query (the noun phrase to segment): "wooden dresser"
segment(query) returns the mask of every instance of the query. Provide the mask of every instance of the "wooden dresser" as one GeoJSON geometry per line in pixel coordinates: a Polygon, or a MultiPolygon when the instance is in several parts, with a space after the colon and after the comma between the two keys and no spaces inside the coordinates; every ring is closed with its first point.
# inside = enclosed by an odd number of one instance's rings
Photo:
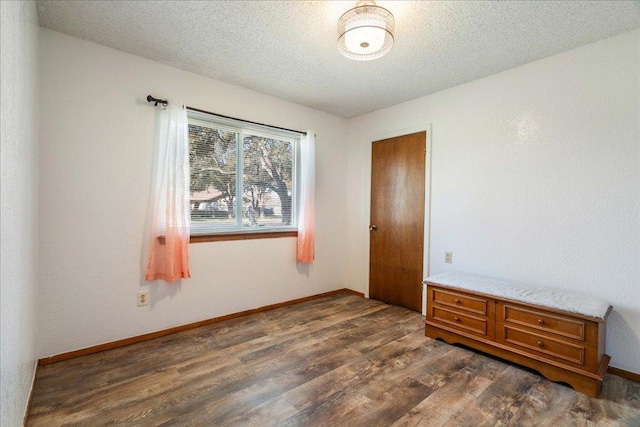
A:
{"type": "Polygon", "coordinates": [[[477,292],[450,287],[425,280],[427,287],[427,311],[425,333],[427,337],[442,339],[449,343],[459,343],[536,370],[550,380],[566,382],[576,390],[594,398],[598,395],[610,358],[605,353],[605,337],[606,319],[611,310],[610,306],[602,318],[597,318],[557,309],[477,292]]]}

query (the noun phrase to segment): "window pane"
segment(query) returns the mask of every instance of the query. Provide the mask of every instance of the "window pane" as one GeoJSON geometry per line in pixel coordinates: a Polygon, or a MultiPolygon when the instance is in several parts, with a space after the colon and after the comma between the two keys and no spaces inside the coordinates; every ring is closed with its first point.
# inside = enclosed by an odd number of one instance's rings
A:
{"type": "Polygon", "coordinates": [[[235,226],[236,178],[236,168],[237,150],[236,146],[237,134],[233,132],[190,124],[189,129],[190,148],[191,210],[192,228],[197,231],[201,226],[227,227],[235,226]]]}
{"type": "Polygon", "coordinates": [[[292,221],[292,194],[294,147],[292,142],[244,133],[243,142],[243,227],[286,227],[294,225],[292,221]]]}

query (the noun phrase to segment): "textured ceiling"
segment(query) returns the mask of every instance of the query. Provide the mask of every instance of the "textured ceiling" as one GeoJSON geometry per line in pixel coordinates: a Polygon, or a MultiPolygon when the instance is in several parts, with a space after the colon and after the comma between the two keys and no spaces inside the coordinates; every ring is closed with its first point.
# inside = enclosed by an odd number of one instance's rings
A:
{"type": "Polygon", "coordinates": [[[37,1],[41,26],[156,61],[348,118],[397,104],[505,70],[640,27],[640,1],[485,1],[464,2],[442,1],[379,1],[378,5],[388,8],[396,18],[395,46],[389,54],[375,61],[359,62],[344,58],[336,49],[336,23],[341,14],[355,5],[355,1],[37,1]]]}

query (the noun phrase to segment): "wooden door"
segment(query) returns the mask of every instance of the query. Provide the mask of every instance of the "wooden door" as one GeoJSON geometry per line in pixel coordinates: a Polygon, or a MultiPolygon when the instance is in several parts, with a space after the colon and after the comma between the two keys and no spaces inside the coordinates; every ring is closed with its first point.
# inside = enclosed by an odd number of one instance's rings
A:
{"type": "Polygon", "coordinates": [[[371,216],[370,229],[370,273],[369,296],[375,299],[421,312],[423,268],[426,144],[426,131],[372,142],[371,216]]]}

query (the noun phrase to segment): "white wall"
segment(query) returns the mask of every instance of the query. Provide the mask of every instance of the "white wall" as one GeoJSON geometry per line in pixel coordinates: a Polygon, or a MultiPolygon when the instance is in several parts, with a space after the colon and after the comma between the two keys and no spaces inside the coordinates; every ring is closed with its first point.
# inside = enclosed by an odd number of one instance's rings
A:
{"type": "Polygon", "coordinates": [[[38,31],[35,2],[2,1],[0,5],[1,26],[1,40],[0,137],[0,175],[1,179],[0,206],[0,325],[0,426],[21,426],[35,371],[36,356],[35,339],[36,277],[37,203],[37,69],[38,31]]]}
{"type": "Polygon", "coordinates": [[[640,31],[634,31],[413,101],[353,119],[349,123],[349,143],[347,229],[349,233],[347,281],[352,289],[366,292],[368,285],[368,232],[370,189],[370,142],[379,134],[432,124],[431,195],[431,274],[447,271],[457,271],[577,291],[608,300],[615,307],[608,324],[607,349],[614,366],[640,374],[640,198],[640,31]],[[444,251],[453,251],[453,264],[444,264],[444,251]]]}
{"type": "Polygon", "coordinates": [[[346,124],[344,119],[190,73],[41,28],[41,45],[40,280],[39,295],[43,302],[39,311],[38,355],[43,357],[209,318],[345,287],[346,269],[345,234],[346,124]],[[182,99],[187,105],[249,120],[300,130],[315,129],[317,137],[316,261],[310,269],[298,269],[295,260],[295,238],[288,238],[191,244],[191,278],[179,284],[147,283],[140,281],[144,267],[143,240],[150,182],[155,109],[144,100],[149,93],[157,97],[182,99]],[[136,292],[141,289],[150,289],[150,306],[136,308],[136,292]]]}

